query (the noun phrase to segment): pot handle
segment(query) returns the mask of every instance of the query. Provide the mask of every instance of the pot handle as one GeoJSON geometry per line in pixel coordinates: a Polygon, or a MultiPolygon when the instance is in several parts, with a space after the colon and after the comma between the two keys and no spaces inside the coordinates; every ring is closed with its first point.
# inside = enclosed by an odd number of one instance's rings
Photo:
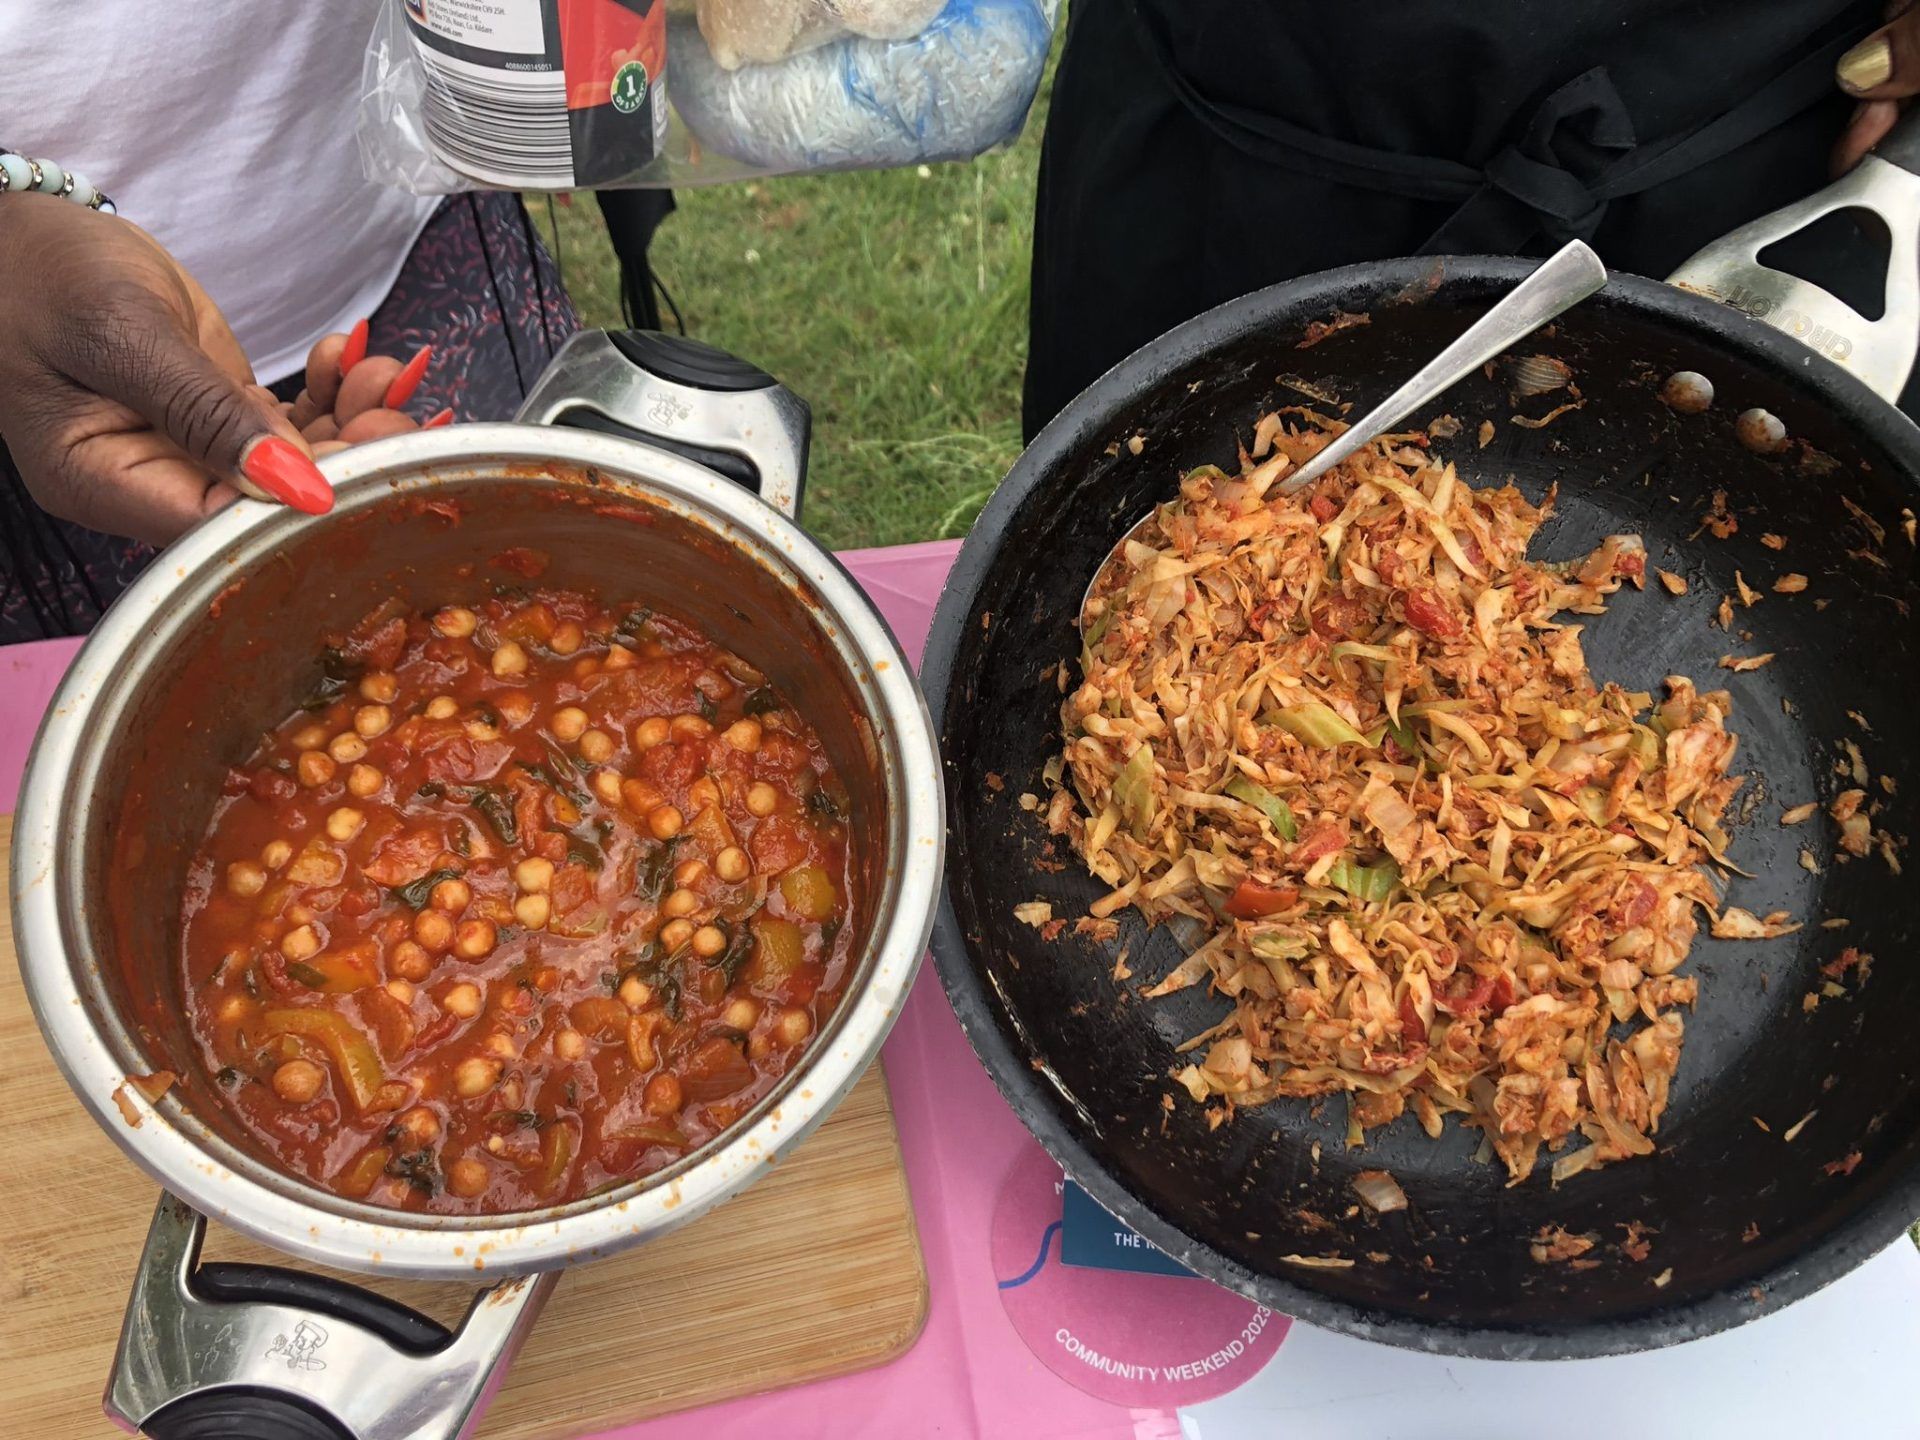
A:
{"type": "Polygon", "coordinates": [[[1849,173],[1817,193],[1737,229],[1699,251],[1668,277],[1669,283],[1707,295],[1787,332],[1850,372],[1890,403],[1898,400],[1920,350],[1920,110],[1909,111],[1880,144],[1849,173]],[[1850,207],[1873,211],[1887,228],[1890,244],[1883,316],[1871,321],[1818,285],[1758,263],[1758,252],[1827,215],[1850,207]]]}
{"type": "Polygon", "coordinates": [[[158,1440],[458,1440],[466,1435],[559,1277],[556,1273],[505,1280],[478,1292],[456,1331],[373,1292],[330,1278],[263,1265],[197,1264],[207,1220],[184,1202],[163,1191],[139,1262],[105,1399],[108,1415],[158,1440]]]}
{"type": "Polygon", "coordinates": [[[570,337],[538,380],[514,418],[522,422],[571,426],[624,436],[682,456],[732,479],[790,518],[798,519],[808,453],[811,419],[808,404],[767,373],[722,350],[683,337],[648,331],[583,330],[570,337]]]}

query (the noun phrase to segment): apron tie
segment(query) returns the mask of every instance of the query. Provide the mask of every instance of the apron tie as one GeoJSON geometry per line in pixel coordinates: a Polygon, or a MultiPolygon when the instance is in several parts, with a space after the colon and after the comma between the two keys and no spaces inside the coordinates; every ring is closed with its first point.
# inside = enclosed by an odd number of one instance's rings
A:
{"type": "Polygon", "coordinates": [[[1857,37],[1850,32],[1833,35],[1730,110],[1686,131],[1644,142],[1637,140],[1629,113],[1605,66],[1594,68],[1559,86],[1536,105],[1517,138],[1502,146],[1481,168],[1440,157],[1405,154],[1332,138],[1247,107],[1209,100],[1181,72],[1166,41],[1136,3],[1128,3],[1138,30],[1171,91],[1200,123],[1234,149],[1265,164],[1340,184],[1419,200],[1453,202],[1458,206],[1420,248],[1422,254],[1519,253],[1541,238],[1551,245],[1592,237],[1604,220],[1609,201],[1656,187],[1719,159],[1787,121],[1833,93],[1833,64],[1857,37]]]}

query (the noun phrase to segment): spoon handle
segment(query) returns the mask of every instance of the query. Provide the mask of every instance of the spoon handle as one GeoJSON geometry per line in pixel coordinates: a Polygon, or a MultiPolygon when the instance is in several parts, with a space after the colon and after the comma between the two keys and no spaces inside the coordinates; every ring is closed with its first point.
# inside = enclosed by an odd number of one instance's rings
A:
{"type": "Polygon", "coordinates": [[[1575,239],[1559,250],[1401,386],[1275,488],[1282,496],[1296,492],[1439,395],[1464,376],[1604,286],[1608,274],[1596,253],[1583,242],[1575,239]]]}

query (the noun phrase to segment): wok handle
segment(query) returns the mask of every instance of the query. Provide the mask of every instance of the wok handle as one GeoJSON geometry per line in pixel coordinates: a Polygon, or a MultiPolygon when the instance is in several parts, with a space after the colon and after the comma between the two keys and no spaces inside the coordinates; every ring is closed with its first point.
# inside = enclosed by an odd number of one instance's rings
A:
{"type": "Polygon", "coordinates": [[[477,1293],[459,1327],[452,1331],[398,1303],[341,1280],[268,1266],[232,1264],[197,1265],[207,1221],[184,1202],[163,1191],[140,1259],[104,1403],[109,1416],[158,1440],[458,1440],[467,1435],[558,1278],[555,1273],[502,1281],[477,1293]]]}
{"type": "Polygon", "coordinates": [[[1846,175],[1815,194],[1739,228],[1700,250],[1668,277],[1669,283],[1708,295],[1791,334],[1819,354],[1845,368],[1887,401],[1896,401],[1911,374],[1920,345],[1920,110],[1910,110],[1879,145],[1846,175]],[[1871,321],[1818,285],[1759,263],[1759,252],[1831,213],[1852,207],[1872,211],[1884,224],[1891,240],[1883,315],[1871,321]]]}
{"type": "Polygon", "coordinates": [[[724,351],[686,338],[657,332],[585,330],[572,335],[543,373],[514,418],[518,421],[576,427],[623,436],[683,456],[736,482],[791,519],[798,519],[809,447],[811,420],[808,404],[765,372],[724,351]]]}

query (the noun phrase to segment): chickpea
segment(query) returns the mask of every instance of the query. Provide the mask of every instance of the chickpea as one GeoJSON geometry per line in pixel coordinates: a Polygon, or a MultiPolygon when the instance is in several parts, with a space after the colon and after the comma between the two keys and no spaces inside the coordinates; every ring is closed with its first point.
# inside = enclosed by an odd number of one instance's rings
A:
{"type": "Polygon", "coordinates": [[[268,843],[261,852],[261,862],[270,870],[279,870],[290,861],[293,851],[291,844],[284,840],[275,840],[268,843]]]}
{"type": "Polygon", "coordinates": [[[592,778],[591,785],[597,797],[604,803],[610,805],[617,805],[621,803],[622,795],[622,781],[617,772],[610,770],[600,770],[595,772],[592,778]]]}
{"type": "Polygon", "coordinates": [[[454,944],[455,952],[464,959],[481,959],[493,950],[497,937],[496,927],[491,921],[475,919],[463,921],[459,927],[454,944]]]}
{"type": "Polygon", "coordinates": [[[435,885],[430,896],[431,907],[451,915],[459,915],[472,901],[472,889],[466,880],[458,878],[448,878],[435,885]]]}
{"type": "Polygon", "coordinates": [[[635,727],[633,734],[634,747],[638,750],[651,749],[665,742],[669,737],[669,721],[664,717],[655,716],[644,720],[635,727]]]}
{"type": "Polygon", "coordinates": [[[438,953],[447,949],[453,940],[454,930],[452,919],[440,911],[429,909],[420,912],[415,918],[413,926],[415,940],[429,952],[438,953]]]}
{"type": "Polygon", "coordinates": [[[749,1059],[757,1063],[766,1060],[773,1052],[774,1047],[771,1034],[766,1031],[756,1031],[748,1039],[746,1052],[749,1059]]]}
{"type": "Polygon", "coordinates": [[[414,985],[405,979],[396,979],[388,981],[384,988],[394,999],[405,1005],[411,1005],[416,993],[414,985]]]}
{"type": "Polygon", "coordinates": [[[362,676],[357,690],[363,699],[382,705],[391,704],[398,694],[398,679],[390,672],[374,671],[362,676]]]}
{"type": "Polygon", "coordinates": [[[615,749],[613,739],[603,731],[591,728],[580,735],[578,743],[581,755],[590,763],[601,764],[611,759],[615,749]]]}
{"type": "Polygon", "coordinates": [[[473,1056],[461,1061],[454,1069],[453,1081],[456,1094],[464,1098],[474,1098],[492,1089],[499,1079],[502,1067],[499,1060],[481,1056],[473,1056]]]}
{"type": "Polygon", "coordinates": [[[515,690],[501,693],[494,697],[495,707],[508,726],[516,727],[526,724],[532,717],[535,708],[532,698],[524,691],[515,690]]]}
{"type": "MultiPolygon", "coordinates": [[[[484,1045],[489,1053],[504,1060],[517,1059],[518,1052],[512,1039],[506,1034],[496,1033],[489,1036],[484,1045]]],[[[510,1078],[502,1088],[502,1095],[512,1104],[517,1104],[521,1094],[520,1083],[517,1078],[510,1078]]]]}
{"type": "Polygon", "coordinates": [[[531,931],[544,928],[548,922],[551,912],[550,900],[546,894],[527,894],[519,897],[513,907],[513,914],[517,923],[531,931]]]}
{"type": "Polygon", "coordinates": [[[337,768],[335,761],[326,752],[316,749],[303,751],[296,765],[296,775],[301,785],[310,788],[320,787],[334,778],[337,768]]]}
{"type": "Polygon", "coordinates": [[[363,739],[370,739],[382,734],[391,726],[392,716],[390,708],[383,704],[371,704],[358,708],[353,717],[354,731],[363,739]]]}
{"type": "Polygon", "coordinates": [[[299,925],[309,924],[316,918],[315,913],[311,908],[303,904],[294,904],[286,910],[285,917],[290,924],[299,925]]]}
{"type": "Polygon", "coordinates": [[[365,818],[362,812],[356,808],[341,806],[330,812],[325,823],[326,833],[334,840],[344,842],[353,839],[364,828],[365,818]]]}
{"type": "Polygon", "coordinates": [[[677,1114],[684,1104],[683,1087],[678,1078],[672,1074],[663,1072],[654,1076],[648,1081],[643,1093],[643,1107],[648,1114],[661,1117],[677,1114]]]}
{"type": "Polygon", "coordinates": [[[585,636],[581,625],[571,621],[562,621],[554,630],[547,642],[547,648],[557,655],[566,656],[574,654],[584,642],[585,636]]]}
{"type": "Polygon", "coordinates": [[[439,1136],[441,1125],[433,1111],[423,1106],[415,1106],[398,1117],[396,1124],[419,1145],[424,1146],[439,1136]]]}
{"type": "Polygon", "coordinates": [[[620,789],[620,798],[627,808],[637,814],[646,815],[664,802],[664,797],[659,790],[646,781],[636,778],[629,778],[622,781],[620,789]]]}
{"type": "Polygon", "coordinates": [[[617,998],[630,1009],[638,1010],[644,1007],[652,997],[653,993],[652,987],[641,981],[636,976],[629,974],[620,982],[617,992],[617,998]]]}
{"type": "Polygon", "coordinates": [[[579,739],[587,732],[588,718],[584,710],[572,705],[556,711],[550,719],[550,728],[556,739],[569,743],[579,739]]]}
{"type": "Polygon", "coordinates": [[[701,738],[711,733],[712,727],[706,720],[695,714],[684,714],[673,717],[669,727],[670,733],[675,739],[688,738],[701,738]]]}
{"type": "Polygon", "coordinates": [[[486,1148],[490,1154],[497,1155],[505,1154],[506,1146],[504,1138],[498,1134],[488,1135],[486,1142],[486,1148]]]}
{"type": "Polygon", "coordinates": [[[304,961],[319,952],[322,942],[312,925],[303,923],[290,930],[282,937],[279,947],[284,957],[290,961],[304,961]]]}
{"type": "Polygon", "coordinates": [[[616,644],[611,645],[602,663],[603,668],[608,671],[617,671],[630,668],[637,662],[633,651],[623,646],[616,644]]]}
{"type": "Polygon", "coordinates": [[[718,955],[726,948],[727,938],[724,932],[715,926],[705,925],[697,928],[692,934],[690,943],[695,955],[703,959],[708,959],[718,955]]]}
{"type": "Polygon", "coordinates": [[[364,759],[367,752],[364,740],[356,733],[344,730],[329,742],[327,752],[332,759],[341,764],[348,764],[364,759]]]}
{"type": "Polygon", "coordinates": [[[545,893],[551,884],[555,867],[551,861],[538,857],[532,857],[522,860],[515,866],[514,875],[516,886],[528,893],[545,893]]]}
{"type": "Polygon", "coordinates": [[[293,735],[293,745],[302,751],[315,750],[323,747],[329,737],[325,727],[315,723],[303,727],[293,735]]]}
{"type": "Polygon", "coordinates": [[[413,940],[405,940],[394,946],[390,958],[390,968],[394,974],[405,980],[418,982],[425,979],[431,971],[432,961],[426,950],[413,940]]]}
{"type": "Polygon", "coordinates": [[[782,1045],[790,1047],[801,1043],[812,1033],[813,1027],[812,1017],[807,1010],[797,1007],[789,1007],[781,1011],[773,1023],[772,1032],[776,1040],[782,1045]]]}
{"type": "Polygon", "coordinates": [[[266,869],[260,864],[249,861],[238,861],[229,865],[226,874],[226,882],[229,892],[238,897],[250,897],[258,895],[265,887],[268,878],[266,869]]]}
{"type": "Polygon", "coordinates": [[[766,782],[756,782],[748,788],[746,796],[746,805],[750,814],[762,818],[772,815],[778,806],[779,795],[775,787],[766,782]]]}
{"type": "Polygon", "coordinates": [[[676,950],[682,945],[689,942],[695,928],[690,921],[683,918],[677,918],[668,921],[658,932],[658,939],[669,951],[676,950]]]}
{"type": "Polygon", "coordinates": [[[430,700],[423,712],[428,719],[437,720],[450,719],[458,713],[458,703],[451,696],[441,695],[430,700]]]}
{"type": "Polygon", "coordinates": [[[595,656],[587,655],[576,661],[571,672],[573,678],[577,680],[584,680],[599,672],[601,668],[600,662],[595,656]]]}
{"type": "Polygon", "coordinates": [[[577,1031],[569,1029],[556,1034],[553,1041],[553,1047],[556,1057],[563,1061],[576,1061],[584,1057],[587,1047],[586,1039],[577,1031]]]}
{"type": "Polygon", "coordinates": [[[751,1031],[761,1015],[761,1005],[753,999],[742,997],[731,1001],[722,1012],[722,1023],[734,1029],[744,1032],[751,1031]]]}
{"type": "Polygon", "coordinates": [[[698,885],[707,876],[708,868],[705,862],[696,857],[682,862],[673,870],[673,882],[678,887],[690,887],[698,885]]]}
{"type": "Polygon", "coordinates": [[[497,739],[500,733],[497,727],[483,720],[475,719],[464,723],[463,730],[470,739],[478,743],[487,742],[497,739]]]}
{"type": "Polygon", "coordinates": [[[433,629],[440,635],[449,638],[458,639],[472,636],[477,625],[477,617],[474,612],[463,607],[446,607],[435,614],[432,623],[433,629]]]}
{"type": "Polygon", "coordinates": [[[378,793],[385,783],[383,772],[374,767],[363,763],[355,763],[349,771],[346,782],[347,791],[358,798],[369,798],[378,793]]]}
{"type": "Polygon", "coordinates": [[[478,1015],[482,1006],[482,995],[477,985],[469,982],[461,982],[450,988],[440,1000],[441,1007],[449,1013],[464,1019],[471,1019],[478,1015]]]}
{"type": "Polygon", "coordinates": [[[221,1003],[216,1013],[218,1021],[225,1024],[234,1024],[246,1018],[254,1008],[251,1002],[243,995],[228,995],[221,1003]]]}
{"type": "Polygon", "coordinates": [[[489,1173],[485,1162],[473,1157],[463,1157],[452,1162],[447,1171],[447,1183],[450,1193],[463,1198],[476,1198],[486,1191],[489,1181],[489,1173]]]}
{"type": "Polygon", "coordinates": [[[700,900],[697,894],[687,889],[676,889],[666,896],[661,906],[661,913],[671,918],[676,918],[691,915],[699,908],[700,900]]]}
{"type": "Polygon", "coordinates": [[[663,804],[653,809],[647,816],[647,822],[650,833],[656,838],[663,840],[671,838],[679,833],[683,824],[683,816],[677,808],[669,804],[663,804]]]}
{"type": "Polygon", "coordinates": [[[737,721],[728,728],[724,734],[725,741],[734,749],[744,752],[753,752],[759,749],[763,733],[762,726],[758,721],[749,718],[737,721]]]}
{"type": "Polygon", "coordinates": [[[689,788],[688,794],[689,802],[696,811],[702,810],[718,805],[721,799],[721,794],[717,784],[709,775],[701,775],[694,780],[689,788]]]}
{"type": "Polygon", "coordinates": [[[283,1062],[275,1070],[271,1078],[272,1089],[279,1098],[293,1104],[307,1104],[318,1095],[326,1079],[325,1071],[318,1065],[305,1059],[294,1059],[283,1062]]]}
{"type": "Polygon", "coordinates": [[[745,851],[738,846],[729,846],[720,851],[714,862],[715,872],[721,880],[730,883],[737,883],[747,878],[751,872],[751,864],[745,851]]]}
{"type": "Polygon", "coordinates": [[[523,647],[517,642],[509,640],[500,645],[493,653],[490,663],[491,673],[497,677],[506,677],[524,674],[528,665],[528,657],[523,647]]]}

